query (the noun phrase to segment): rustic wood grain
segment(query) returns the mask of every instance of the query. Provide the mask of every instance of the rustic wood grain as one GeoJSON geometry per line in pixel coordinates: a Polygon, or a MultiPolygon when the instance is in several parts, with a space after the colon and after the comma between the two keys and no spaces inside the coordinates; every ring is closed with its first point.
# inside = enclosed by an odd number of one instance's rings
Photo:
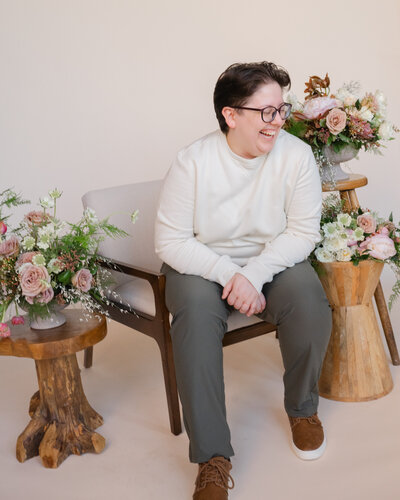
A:
{"type": "Polygon", "coordinates": [[[352,262],[319,263],[323,271],[319,276],[332,308],[333,320],[332,333],[323,366],[319,383],[319,387],[321,396],[331,399],[342,401],[366,401],[379,398],[389,393],[393,387],[393,383],[372,303],[372,297],[378,283],[384,264],[370,260],[360,262],[358,266],[354,266],[352,262]]]}

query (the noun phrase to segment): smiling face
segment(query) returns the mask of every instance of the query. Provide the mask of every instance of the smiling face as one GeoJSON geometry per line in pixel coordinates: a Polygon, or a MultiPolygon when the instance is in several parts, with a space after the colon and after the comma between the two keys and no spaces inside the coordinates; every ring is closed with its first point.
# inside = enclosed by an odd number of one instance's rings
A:
{"type": "MultiPolygon", "coordinates": [[[[250,110],[243,110],[227,107],[221,111],[229,128],[227,135],[227,142],[232,151],[242,157],[250,159],[269,153],[272,149],[277,139],[279,132],[285,121],[277,112],[273,121],[269,123],[265,123],[261,117],[261,112],[250,110]]],[[[276,108],[283,104],[282,90],[280,86],[276,81],[260,85],[255,93],[249,98],[243,106],[262,109],[268,106],[273,106],[276,108]]]]}

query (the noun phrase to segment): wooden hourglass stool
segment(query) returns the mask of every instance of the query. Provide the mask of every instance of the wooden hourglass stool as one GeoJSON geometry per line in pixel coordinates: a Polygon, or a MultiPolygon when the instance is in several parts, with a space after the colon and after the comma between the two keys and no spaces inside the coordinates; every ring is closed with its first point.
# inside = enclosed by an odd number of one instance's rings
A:
{"type": "MultiPolygon", "coordinates": [[[[344,210],[348,212],[358,209],[360,207],[355,189],[367,185],[368,182],[367,177],[357,174],[349,174],[349,179],[338,181],[334,184],[330,183],[323,184],[322,189],[324,192],[339,191],[341,199],[344,200],[344,210]]],[[[386,303],[382,287],[380,280],[379,279],[374,294],[376,304],[383,329],[390,354],[393,365],[400,365],[400,359],[386,303]]]]}

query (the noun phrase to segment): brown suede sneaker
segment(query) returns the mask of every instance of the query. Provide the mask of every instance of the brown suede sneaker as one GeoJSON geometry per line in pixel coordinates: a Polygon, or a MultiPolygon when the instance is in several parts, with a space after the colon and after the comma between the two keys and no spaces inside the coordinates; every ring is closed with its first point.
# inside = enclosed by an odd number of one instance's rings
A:
{"type": "Polygon", "coordinates": [[[293,440],[292,446],[295,453],[298,457],[304,460],[314,460],[320,458],[324,452],[326,447],[326,442],[322,425],[316,413],[309,417],[289,417],[292,432],[293,440]]]}
{"type": "Polygon", "coordinates": [[[211,459],[207,462],[199,464],[199,469],[195,484],[195,490],[193,496],[193,500],[228,500],[228,489],[232,489],[234,486],[234,481],[230,475],[230,471],[232,467],[230,461],[220,456],[211,459]],[[231,481],[231,485],[229,485],[229,480],[231,481]]]}

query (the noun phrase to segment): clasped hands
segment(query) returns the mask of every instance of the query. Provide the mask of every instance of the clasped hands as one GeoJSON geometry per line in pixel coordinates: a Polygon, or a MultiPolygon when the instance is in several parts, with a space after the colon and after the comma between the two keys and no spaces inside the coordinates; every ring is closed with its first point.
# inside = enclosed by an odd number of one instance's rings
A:
{"type": "Polygon", "coordinates": [[[264,309],[266,305],[266,301],[263,293],[258,293],[257,291],[247,278],[241,274],[236,273],[226,284],[223,290],[222,299],[226,299],[229,305],[231,305],[241,313],[249,317],[255,314],[261,313],[264,309]]]}

